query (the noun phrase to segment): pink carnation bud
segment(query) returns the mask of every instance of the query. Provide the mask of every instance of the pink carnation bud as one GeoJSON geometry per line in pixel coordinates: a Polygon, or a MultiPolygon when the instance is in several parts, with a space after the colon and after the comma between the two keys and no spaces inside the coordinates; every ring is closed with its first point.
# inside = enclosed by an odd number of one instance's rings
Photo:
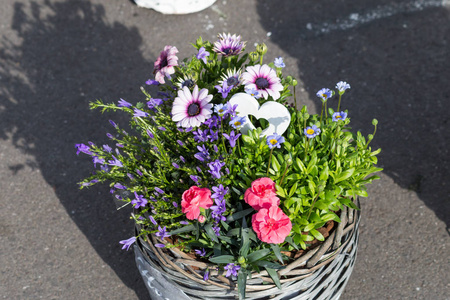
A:
{"type": "Polygon", "coordinates": [[[247,189],[244,195],[244,199],[246,203],[253,207],[255,210],[259,210],[263,208],[269,208],[272,206],[277,206],[281,203],[279,199],[276,195],[275,184],[270,178],[264,177],[256,180],[252,182],[251,187],[247,189]]]}
{"type": "Polygon", "coordinates": [[[200,223],[204,223],[206,221],[206,217],[202,215],[199,215],[198,220],[200,223]]]}

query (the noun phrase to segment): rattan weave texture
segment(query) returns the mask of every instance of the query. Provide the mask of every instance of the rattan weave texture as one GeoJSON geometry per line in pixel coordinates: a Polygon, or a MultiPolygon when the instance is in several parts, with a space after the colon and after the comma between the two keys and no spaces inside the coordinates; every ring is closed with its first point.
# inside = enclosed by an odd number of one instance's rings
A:
{"type": "MultiPolygon", "coordinates": [[[[358,228],[361,212],[350,209],[343,209],[340,216],[341,222],[338,226],[322,244],[304,254],[286,266],[286,268],[278,271],[280,278],[282,289],[277,288],[266,271],[252,274],[252,279],[247,280],[246,293],[246,299],[259,300],[269,299],[278,300],[294,299],[299,300],[312,300],[339,299],[352,272],[356,257],[358,238],[358,228]]],[[[195,260],[175,248],[169,250],[154,247],[154,243],[160,242],[153,236],[138,239],[138,248],[148,265],[162,273],[167,281],[185,294],[187,299],[198,300],[207,300],[238,299],[235,282],[223,276],[223,272],[211,271],[209,279],[206,283],[203,279],[204,270],[214,265],[195,260]]],[[[164,291],[159,291],[162,299],[179,300],[164,297],[164,291]]]]}

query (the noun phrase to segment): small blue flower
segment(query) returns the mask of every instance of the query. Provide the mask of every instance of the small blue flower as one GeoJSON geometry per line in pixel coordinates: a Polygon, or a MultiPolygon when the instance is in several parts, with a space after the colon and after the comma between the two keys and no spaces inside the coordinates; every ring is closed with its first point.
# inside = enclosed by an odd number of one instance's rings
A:
{"type": "Polygon", "coordinates": [[[313,138],[318,135],[320,134],[321,130],[315,125],[311,126],[313,127],[308,127],[304,129],[304,134],[309,138],[313,138]]]}
{"type": "Polygon", "coordinates": [[[236,129],[240,129],[246,122],[246,118],[245,116],[243,117],[235,116],[229,123],[229,125],[236,129]]]}
{"type": "Polygon", "coordinates": [[[135,191],[134,193],[135,197],[131,202],[134,206],[135,204],[134,208],[145,207],[147,205],[148,201],[149,200],[145,199],[142,195],[138,195],[135,191]]]}
{"type": "Polygon", "coordinates": [[[103,144],[103,148],[106,152],[111,153],[112,149],[110,146],[105,144],[104,146],[103,144]]]}
{"type": "Polygon", "coordinates": [[[347,116],[347,113],[343,111],[339,112],[335,112],[332,116],[332,121],[336,122],[340,120],[345,120],[347,116]]]}
{"type": "Polygon", "coordinates": [[[217,185],[219,186],[213,186],[212,189],[214,192],[211,196],[212,199],[216,199],[223,200],[224,196],[228,193],[228,187],[226,188],[221,184],[217,185]]]}
{"type": "Polygon", "coordinates": [[[123,245],[122,249],[126,249],[128,251],[131,245],[136,241],[136,237],[132,237],[126,240],[123,240],[118,243],[122,244],[123,244],[123,245]]]}
{"type": "Polygon", "coordinates": [[[216,159],[215,161],[208,163],[208,167],[211,169],[207,171],[213,176],[213,178],[219,179],[221,178],[221,174],[220,172],[221,168],[225,165],[225,162],[221,162],[220,160],[216,159]]]}
{"type": "Polygon", "coordinates": [[[336,84],[336,88],[337,88],[340,95],[344,94],[345,90],[350,89],[350,85],[346,82],[345,81],[341,81],[336,84]]]}
{"type": "Polygon", "coordinates": [[[93,155],[93,153],[89,150],[91,150],[90,147],[84,144],[75,144],[76,149],[77,147],[77,153],[75,154],[79,155],[80,152],[82,152],[89,155],[93,155]]]}
{"type": "Polygon", "coordinates": [[[110,160],[108,161],[109,165],[114,166],[123,167],[123,165],[113,154],[112,156],[114,160],[110,160]]]}
{"type": "Polygon", "coordinates": [[[201,47],[199,50],[198,55],[197,53],[196,58],[200,60],[201,59],[206,65],[207,63],[207,57],[211,54],[207,51],[206,51],[204,47],[201,47]]]}
{"type": "Polygon", "coordinates": [[[234,131],[231,131],[229,135],[224,133],[223,132],[223,136],[229,141],[231,147],[234,148],[236,144],[236,142],[241,135],[240,133],[236,135],[234,131]]]}
{"type": "Polygon", "coordinates": [[[159,82],[155,80],[150,79],[145,82],[147,85],[157,85],[161,84],[159,82]]]}
{"type": "Polygon", "coordinates": [[[225,115],[228,109],[227,104],[227,103],[225,104],[216,104],[214,107],[214,112],[215,112],[220,116],[221,116],[225,115]]]}
{"type": "Polygon", "coordinates": [[[121,189],[125,190],[128,188],[120,183],[116,183],[115,185],[114,183],[114,187],[117,189],[121,189]]]}
{"type": "Polygon", "coordinates": [[[161,226],[158,226],[158,232],[154,234],[163,240],[165,237],[169,237],[171,235],[166,232],[166,227],[165,225],[162,229],[161,226]]]}
{"type": "Polygon", "coordinates": [[[262,95],[258,92],[258,90],[253,88],[247,87],[246,86],[245,91],[246,93],[257,99],[261,98],[262,95]]]}
{"type": "Polygon", "coordinates": [[[324,102],[326,102],[329,98],[333,96],[333,92],[329,89],[328,88],[324,88],[320,90],[315,94],[324,102]]]}
{"type": "Polygon", "coordinates": [[[275,58],[274,63],[275,67],[279,68],[283,68],[285,67],[285,63],[283,62],[283,58],[281,57],[277,57],[279,58],[275,58]]]}
{"type": "Polygon", "coordinates": [[[118,102],[118,106],[121,107],[131,107],[132,105],[132,104],[128,102],[121,98],[120,99],[118,102]]]}
{"type": "Polygon", "coordinates": [[[269,147],[271,149],[275,147],[277,148],[281,148],[281,143],[284,143],[285,141],[284,137],[281,136],[276,133],[272,134],[274,135],[267,136],[266,141],[266,143],[269,147]]]}
{"type": "Polygon", "coordinates": [[[222,94],[222,96],[224,99],[227,98],[228,94],[231,90],[233,87],[232,85],[230,86],[229,87],[226,81],[224,81],[222,86],[218,85],[215,86],[215,87],[218,91],[218,92],[222,94]]]}
{"type": "Polygon", "coordinates": [[[164,192],[161,188],[157,187],[153,188],[156,189],[154,190],[160,194],[164,194],[164,192]]]}
{"type": "Polygon", "coordinates": [[[206,251],[203,247],[202,250],[194,249],[196,250],[194,250],[196,254],[202,257],[206,256],[206,251]]]}
{"type": "Polygon", "coordinates": [[[134,117],[147,117],[148,115],[148,113],[142,111],[136,108],[135,107],[134,112],[135,112],[133,116],[134,117]]]}
{"type": "Polygon", "coordinates": [[[241,267],[238,265],[233,264],[235,263],[231,263],[227,264],[228,265],[223,268],[226,270],[227,270],[226,277],[230,277],[231,275],[236,276],[238,275],[238,272],[241,267]]]}

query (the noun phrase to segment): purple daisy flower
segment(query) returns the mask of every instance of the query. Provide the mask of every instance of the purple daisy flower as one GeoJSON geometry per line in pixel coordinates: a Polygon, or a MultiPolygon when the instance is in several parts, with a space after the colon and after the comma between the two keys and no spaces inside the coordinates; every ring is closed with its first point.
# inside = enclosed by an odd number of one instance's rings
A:
{"type": "Polygon", "coordinates": [[[320,90],[315,94],[324,102],[326,102],[329,98],[333,96],[333,92],[329,89],[328,88],[324,88],[320,90]]]}
{"type": "Polygon", "coordinates": [[[226,277],[230,277],[231,275],[236,276],[238,275],[238,272],[241,267],[238,265],[233,264],[235,263],[228,263],[224,268],[226,271],[227,269],[226,277]]]}
{"type": "Polygon", "coordinates": [[[263,98],[267,99],[269,95],[275,100],[280,99],[280,93],[283,89],[280,78],[278,78],[275,71],[267,65],[260,66],[259,64],[254,66],[250,66],[246,68],[246,72],[242,74],[242,78],[246,88],[250,89],[254,89],[258,91],[263,98]]]}
{"type": "Polygon", "coordinates": [[[160,55],[154,64],[154,72],[156,81],[163,84],[165,83],[164,77],[169,76],[175,73],[174,67],[178,65],[178,58],[176,55],[178,52],[177,48],[167,45],[164,49],[160,54],[160,55]]]}
{"type": "Polygon", "coordinates": [[[172,110],[172,121],[177,122],[177,126],[186,128],[189,127],[195,127],[200,126],[203,122],[211,117],[213,104],[209,103],[212,100],[213,96],[208,94],[208,89],[203,89],[199,91],[197,84],[194,88],[192,93],[186,86],[182,90],[178,91],[178,96],[174,100],[172,110]]]}
{"type": "Polygon", "coordinates": [[[207,51],[206,51],[204,47],[201,47],[199,50],[198,54],[196,56],[197,59],[202,60],[206,65],[207,63],[207,57],[211,54],[207,51]]]}
{"type": "Polygon", "coordinates": [[[336,84],[336,88],[337,88],[340,95],[344,94],[345,90],[349,89],[351,88],[349,84],[348,83],[344,81],[341,81],[336,84]]]}
{"type": "Polygon", "coordinates": [[[275,147],[277,148],[281,148],[281,143],[284,143],[285,139],[280,135],[279,135],[276,133],[275,133],[272,135],[267,136],[266,141],[266,143],[269,147],[271,149],[275,147]]]}
{"type": "Polygon", "coordinates": [[[226,82],[228,87],[233,88],[235,88],[241,84],[241,77],[242,73],[241,70],[237,70],[236,72],[236,68],[228,70],[225,74],[224,73],[221,77],[222,80],[218,82],[222,85],[226,82]]]}
{"type": "Polygon", "coordinates": [[[237,55],[241,53],[245,47],[246,42],[241,42],[241,36],[236,36],[236,34],[232,35],[223,33],[218,35],[219,40],[214,43],[214,46],[213,51],[217,53],[221,54],[224,56],[232,56],[237,55]]]}
{"type": "Polygon", "coordinates": [[[304,134],[309,138],[313,138],[318,135],[320,134],[321,130],[315,125],[311,126],[304,129],[304,134]]]}
{"type": "Polygon", "coordinates": [[[122,249],[126,249],[128,251],[131,245],[136,241],[136,237],[132,237],[126,240],[123,240],[118,243],[122,244],[123,244],[123,245],[122,249]]]}
{"type": "Polygon", "coordinates": [[[339,112],[335,112],[332,116],[332,121],[336,122],[340,120],[345,120],[347,116],[347,113],[343,111],[339,112]]]}

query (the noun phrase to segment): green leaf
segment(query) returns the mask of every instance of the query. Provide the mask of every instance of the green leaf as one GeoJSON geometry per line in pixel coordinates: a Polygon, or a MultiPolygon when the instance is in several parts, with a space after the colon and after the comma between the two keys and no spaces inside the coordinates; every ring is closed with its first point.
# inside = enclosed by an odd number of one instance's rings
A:
{"type": "Polygon", "coordinates": [[[355,170],[355,168],[351,168],[339,174],[335,179],[335,183],[337,183],[347,179],[352,176],[355,170]]]}
{"type": "Polygon", "coordinates": [[[246,135],[242,135],[241,138],[243,139],[244,143],[249,144],[255,144],[255,142],[250,136],[246,135]]]}
{"type": "Polygon", "coordinates": [[[271,250],[269,249],[263,249],[250,253],[247,258],[248,263],[252,263],[266,256],[270,253],[271,250]]]}
{"type": "Polygon", "coordinates": [[[210,239],[217,243],[219,242],[218,238],[215,233],[213,229],[211,224],[208,224],[204,227],[207,234],[210,239]]]}
{"type": "Polygon", "coordinates": [[[182,233],[195,230],[195,226],[192,224],[185,226],[181,228],[179,228],[175,230],[168,232],[168,234],[172,235],[176,235],[182,233]]]}
{"type": "Polygon", "coordinates": [[[293,186],[291,188],[289,192],[289,197],[292,197],[296,191],[298,186],[297,182],[295,182],[293,186]]]}
{"type": "Polygon", "coordinates": [[[236,212],[233,214],[227,217],[227,222],[230,222],[235,221],[243,217],[244,217],[252,212],[254,212],[254,209],[252,208],[248,208],[248,209],[241,211],[236,212]]]}
{"type": "Polygon", "coordinates": [[[297,250],[299,250],[299,249],[296,243],[294,243],[294,241],[292,237],[289,236],[285,238],[286,243],[287,242],[297,250]]]}
{"type": "Polygon", "coordinates": [[[280,280],[278,276],[278,274],[276,270],[269,268],[265,268],[269,275],[272,279],[278,288],[281,289],[281,285],[280,280]]]}
{"type": "Polygon", "coordinates": [[[296,163],[297,167],[301,170],[302,173],[306,173],[306,168],[302,161],[301,162],[300,158],[297,157],[296,159],[296,163]]]}
{"type": "Polygon", "coordinates": [[[357,210],[359,210],[359,209],[355,204],[355,203],[348,198],[342,197],[344,198],[340,198],[339,201],[343,204],[350,208],[357,210]]]}
{"type": "Polygon", "coordinates": [[[278,195],[283,198],[286,198],[286,193],[285,191],[280,185],[276,184],[276,191],[277,195],[278,195]]]}
{"type": "Polygon", "coordinates": [[[303,230],[303,231],[308,232],[313,229],[314,229],[315,225],[315,223],[309,223],[303,230]]]}
{"type": "Polygon", "coordinates": [[[257,266],[263,267],[267,267],[273,269],[283,269],[286,267],[277,263],[271,262],[264,260],[260,260],[253,263],[253,264],[257,266]]]}
{"type": "Polygon", "coordinates": [[[320,241],[324,241],[325,238],[324,237],[320,232],[314,229],[313,229],[310,231],[313,236],[318,240],[320,241]]]}
{"type": "Polygon", "coordinates": [[[281,252],[279,246],[275,244],[271,244],[271,247],[275,254],[275,255],[277,258],[281,263],[282,264],[284,263],[283,260],[281,252]]]}
{"type": "Polygon", "coordinates": [[[243,229],[242,228],[242,232],[241,247],[238,253],[242,256],[247,257],[250,247],[250,240],[248,232],[249,229],[247,228],[243,229]]]}
{"type": "Polygon", "coordinates": [[[234,261],[234,256],[230,255],[220,255],[222,256],[213,257],[208,260],[210,261],[217,264],[224,264],[233,263],[234,261]]]}
{"type": "Polygon", "coordinates": [[[243,300],[245,299],[246,283],[247,277],[247,273],[245,269],[241,268],[239,271],[238,276],[238,286],[239,300],[243,300]]]}

